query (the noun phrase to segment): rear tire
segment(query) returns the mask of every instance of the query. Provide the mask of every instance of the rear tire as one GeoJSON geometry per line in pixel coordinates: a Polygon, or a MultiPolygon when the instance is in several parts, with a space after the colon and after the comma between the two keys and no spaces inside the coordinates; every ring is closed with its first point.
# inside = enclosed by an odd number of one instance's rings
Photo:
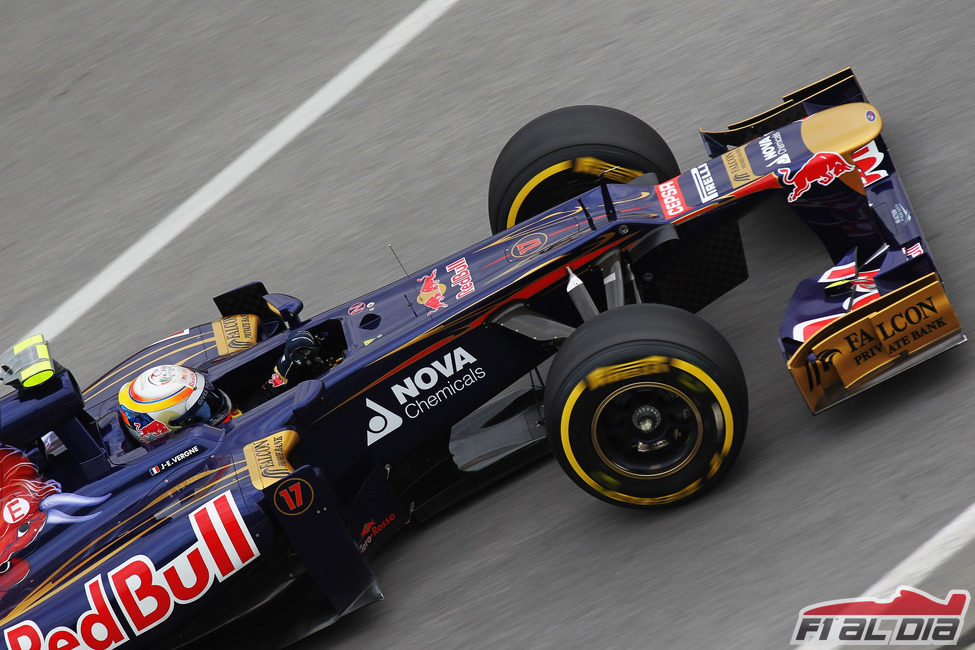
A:
{"type": "Polygon", "coordinates": [[[691,313],[665,305],[643,304],[626,306],[603,313],[579,327],[563,344],[550,369],[545,401],[547,436],[563,469],[582,489],[605,501],[626,507],[652,507],[683,501],[704,491],[723,476],[740,452],[747,424],[747,392],[741,365],[729,344],[712,326],[691,313]]]}
{"type": "Polygon", "coordinates": [[[489,215],[493,234],[499,232],[593,188],[597,184],[600,173],[605,172],[608,181],[627,182],[644,173],[655,173],[661,181],[677,176],[680,171],[671,150],[653,128],[634,116],[616,109],[600,106],[575,106],[558,109],[538,117],[516,132],[501,151],[493,169],[489,187],[489,215]]]}

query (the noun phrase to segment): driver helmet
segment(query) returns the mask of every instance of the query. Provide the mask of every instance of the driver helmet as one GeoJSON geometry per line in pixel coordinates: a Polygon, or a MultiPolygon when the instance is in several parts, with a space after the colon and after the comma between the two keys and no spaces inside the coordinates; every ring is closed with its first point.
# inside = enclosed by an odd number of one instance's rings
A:
{"type": "Polygon", "coordinates": [[[160,439],[185,426],[200,423],[219,424],[228,418],[231,409],[230,401],[224,392],[214,387],[203,373],[179,365],[160,365],[144,371],[133,380],[123,385],[119,392],[119,398],[121,422],[130,435],[142,444],[147,444],[160,439]]]}

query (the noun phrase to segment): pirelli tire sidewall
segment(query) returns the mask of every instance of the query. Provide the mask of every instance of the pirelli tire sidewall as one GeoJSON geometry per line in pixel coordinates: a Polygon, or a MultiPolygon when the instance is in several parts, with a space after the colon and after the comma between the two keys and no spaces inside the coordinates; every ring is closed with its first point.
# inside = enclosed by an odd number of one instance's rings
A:
{"type": "Polygon", "coordinates": [[[489,215],[492,232],[497,233],[595,187],[603,170],[609,182],[628,182],[636,174],[654,172],[662,182],[681,173],[671,149],[655,130],[637,117],[616,109],[602,106],[587,105],[560,108],[533,119],[512,136],[498,156],[489,183],[489,215]],[[591,158],[600,161],[596,168],[578,168],[577,161],[591,158]],[[620,171],[612,172],[602,168],[602,164],[619,167],[620,171]]]}
{"type": "Polygon", "coordinates": [[[727,341],[705,321],[686,311],[660,305],[631,305],[607,312],[584,324],[566,341],[552,365],[546,389],[545,410],[548,439],[561,466],[578,485],[596,497],[621,506],[652,507],[673,504],[699,495],[723,476],[735,460],[743,443],[747,421],[747,393],[741,365],[727,341]],[[635,469],[628,461],[644,457],[616,447],[609,423],[614,405],[644,401],[630,396],[662,396],[666,401],[648,401],[663,410],[676,408],[689,413],[687,434],[661,457],[646,455],[661,462],[635,469]]]}

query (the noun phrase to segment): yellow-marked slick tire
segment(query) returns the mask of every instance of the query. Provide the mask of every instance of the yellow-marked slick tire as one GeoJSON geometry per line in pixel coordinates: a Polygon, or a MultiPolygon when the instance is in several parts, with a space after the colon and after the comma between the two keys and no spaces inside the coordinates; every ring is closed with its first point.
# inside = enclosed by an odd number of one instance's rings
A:
{"type": "Polygon", "coordinates": [[[746,382],[739,362],[728,342],[710,325],[689,312],[665,305],[641,304],[625,306],[603,313],[579,327],[564,343],[551,366],[546,387],[545,412],[548,439],[562,468],[582,489],[605,501],[626,507],[650,507],[677,503],[697,495],[721,478],[735,460],[744,440],[748,412],[746,382]]]}
{"type": "Polygon", "coordinates": [[[638,118],[619,110],[601,106],[572,106],[549,112],[528,123],[512,136],[500,153],[493,170],[489,187],[489,214],[492,232],[497,233],[595,187],[600,173],[606,172],[607,181],[627,182],[644,173],[653,172],[662,181],[678,175],[680,171],[671,150],[655,130],[638,118]]]}

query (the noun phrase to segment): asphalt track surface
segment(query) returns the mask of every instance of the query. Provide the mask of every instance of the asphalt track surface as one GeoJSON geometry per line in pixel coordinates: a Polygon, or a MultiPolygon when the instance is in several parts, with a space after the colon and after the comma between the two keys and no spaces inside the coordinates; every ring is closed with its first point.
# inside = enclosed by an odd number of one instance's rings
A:
{"type": "MultiPolygon", "coordinates": [[[[309,313],[361,295],[401,274],[385,245],[390,241],[411,272],[487,235],[487,182],[494,159],[509,134],[541,112],[565,105],[597,102],[627,110],[647,119],[670,142],[683,169],[705,159],[696,128],[718,128],[771,106],[783,94],[851,64],[885,121],[883,129],[962,324],[975,323],[971,221],[971,105],[975,104],[971,36],[975,6],[968,2],[644,3],[627,0],[495,3],[461,0],[389,61],[53,340],[53,353],[86,384],[123,356],[164,335],[216,317],[210,297],[252,279],[302,298],[309,313]]],[[[768,202],[742,223],[752,279],[702,312],[735,346],[747,375],[752,403],[747,443],[735,469],[718,489],[684,507],[649,513],[614,508],[583,494],[549,460],[391,542],[372,564],[387,598],[303,642],[298,648],[429,647],[786,648],[800,609],[819,601],[858,597],[975,501],[972,344],[959,347],[821,415],[812,418],[785,370],[775,342],[779,319],[796,282],[827,267],[827,257],[799,220],[777,202],[768,202]]],[[[420,4],[416,1],[250,2],[44,1],[0,4],[0,304],[5,304],[1,338],[9,344],[32,328],[420,4]]],[[[967,545],[912,584],[942,598],[952,589],[975,589],[975,548],[967,545]]]]}

